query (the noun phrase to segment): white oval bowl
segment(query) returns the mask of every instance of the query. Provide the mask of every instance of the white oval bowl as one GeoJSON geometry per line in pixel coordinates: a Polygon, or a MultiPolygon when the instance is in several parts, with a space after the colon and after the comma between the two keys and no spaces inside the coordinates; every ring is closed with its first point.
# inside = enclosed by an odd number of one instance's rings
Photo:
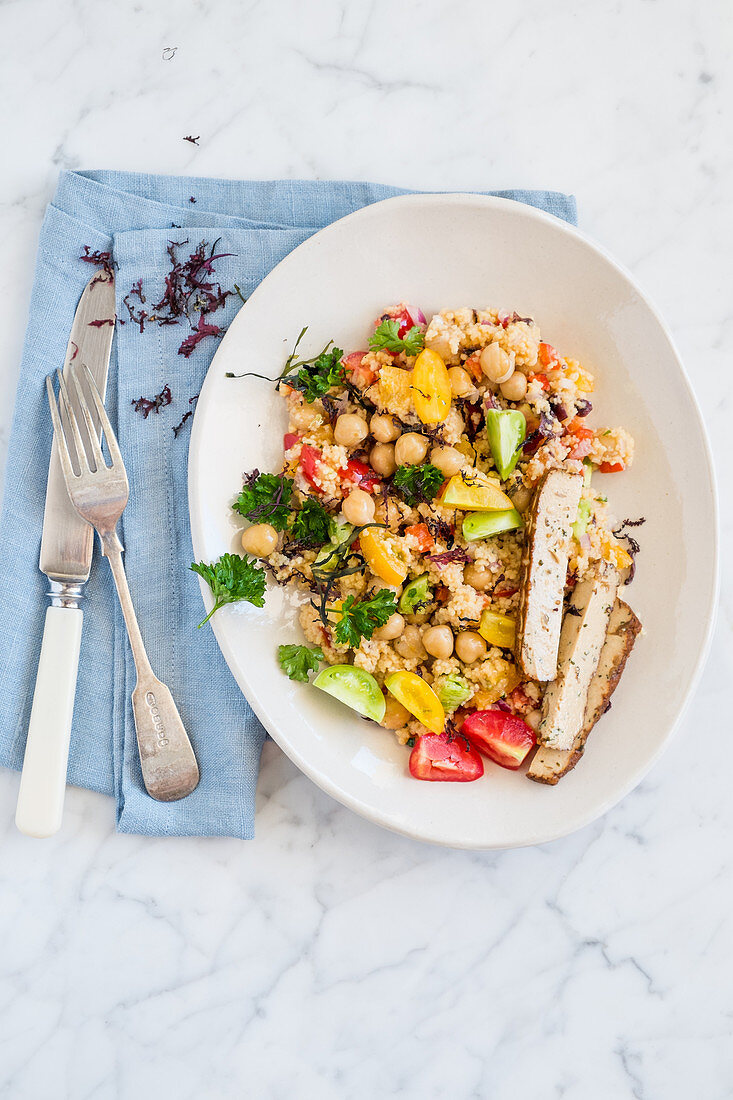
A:
{"type": "Polygon", "coordinates": [[[401,196],[369,206],[320,231],[287,256],[263,281],[237,315],[212,362],[198,402],[189,455],[189,501],[195,558],[210,561],[237,548],[241,524],[230,507],[245,470],[280,470],[286,419],[283,400],[266,381],[225,379],[225,372],[254,371],[276,377],[300,329],[309,326],[300,351],[313,355],[331,338],[347,351],[364,346],[371,322],[387,304],[406,300],[430,312],[464,305],[503,308],[536,318],[545,339],[585,365],[597,378],[591,424],[628,427],[637,442],[634,467],[622,476],[595,476],[606,484],[613,513],[620,518],[645,516],[636,579],[625,594],[645,625],[609,711],[591,737],[581,763],[555,787],[544,787],[486,761],[486,776],[471,784],[417,782],[407,773],[407,751],[383,731],[310,686],[290,682],[277,667],[276,645],[301,640],[292,593],[270,586],[264,609],[232,605],[213,616],[212,626],[225,659],[261,722],[297,766],[335,799],[378,824],[416,838],[455,847],[485,849],[537,844],[568,834],[605,813],[641,780],[667,743],[699,678],[712,630],[717,588],[717,508],[711,456],[699,410],[667,327],[627,273],[573,227],[528,206],[503,199],[459,194],[401,196]]]}

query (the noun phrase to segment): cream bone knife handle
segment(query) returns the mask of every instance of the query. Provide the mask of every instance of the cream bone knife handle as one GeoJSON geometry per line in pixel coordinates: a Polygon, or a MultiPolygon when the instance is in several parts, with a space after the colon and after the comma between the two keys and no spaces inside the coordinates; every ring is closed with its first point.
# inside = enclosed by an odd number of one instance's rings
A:
{"type": "Polygon", "coordinates": [[[74,606],[49,606],[47,610],[16,811],[15,822],[21,832],[32,837],[44,838],[54,835],[61,825],[64,802],[69,746],[76,686],[83,617],[82,609],[74,606]]]}

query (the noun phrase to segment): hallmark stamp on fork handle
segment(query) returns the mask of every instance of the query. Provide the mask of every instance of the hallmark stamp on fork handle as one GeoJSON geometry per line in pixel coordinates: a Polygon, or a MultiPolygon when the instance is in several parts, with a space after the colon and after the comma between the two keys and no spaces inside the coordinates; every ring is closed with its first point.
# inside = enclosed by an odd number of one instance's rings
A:
{"type": "Polygon", "coordinates": [[[163,748],[169,744],[169,740],[165,735],[166,732],[162,716],[156,702],[156,697],[152,691],[149,691],[144,695],[145,701],[148,706],[155,731],[158,745],[163,748]]]}

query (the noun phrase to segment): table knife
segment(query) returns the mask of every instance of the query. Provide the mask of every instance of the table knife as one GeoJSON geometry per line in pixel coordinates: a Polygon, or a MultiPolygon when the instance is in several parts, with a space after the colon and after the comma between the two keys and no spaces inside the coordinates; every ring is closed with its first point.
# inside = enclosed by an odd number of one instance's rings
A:
{"type": "MultiPolygon", "coordinates": [[[[48,577],[50,605],[47,609],[15,818],[18,830],[32,837],[47,837],[56,833],[61,825],[83,618],[80,602],[91,567],[94,529],[82,519],[70,502],[54,440],[50,457],[39,568],[48,577]]],[[[72,361],[86,364],[104,398],[115,320],[115,284],[112,272],[97,271],[84,289],[74,317],[64,363],[64,371],[72,361]]]]}

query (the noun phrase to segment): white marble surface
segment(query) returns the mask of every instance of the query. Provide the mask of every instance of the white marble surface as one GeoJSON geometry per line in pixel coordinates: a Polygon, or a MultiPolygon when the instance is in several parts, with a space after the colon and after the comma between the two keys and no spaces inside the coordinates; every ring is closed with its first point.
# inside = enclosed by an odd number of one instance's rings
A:
{"type": "MultiPolygon", "coordinates": [[[[22,838],[11,824],[18,776],[0,773],[0,1094],[16,1100],[155,1097],[417,1098],[715,1100],[732,1095],[733,813],[727,770],[730,738],[731,586],[724,569],[722,605],[711,660],[680,735],[646,782],[605,819],[568,839],[537,849],[484,855],[435,850],[380,831],[335,804],[300,775],[273,744],[265,749],[255,841],[151,840],[115,835],[110,800],[71,790],[62,834],[46,843],[22,838]]],[[[582,227],[630,267],[670,321],[703,406],[719,463],[730,466],[732,401],[731,22],[728,0],[571,0],[372,2],[190,0],[164,5],[148,0],[28,0],[0,5],[0,51],[4,109],[0,223],[0,439],[4,458],[39,224],[60,167],[111,167],[230,176],[368,177],[419,188],[552,187],[576,192],[582,227]],[[184,134],[201,135],[199,148],[182,141],[184,134]]],[[[730,485],[722,484],[724,554],[731,542],[730,485]]]]}

